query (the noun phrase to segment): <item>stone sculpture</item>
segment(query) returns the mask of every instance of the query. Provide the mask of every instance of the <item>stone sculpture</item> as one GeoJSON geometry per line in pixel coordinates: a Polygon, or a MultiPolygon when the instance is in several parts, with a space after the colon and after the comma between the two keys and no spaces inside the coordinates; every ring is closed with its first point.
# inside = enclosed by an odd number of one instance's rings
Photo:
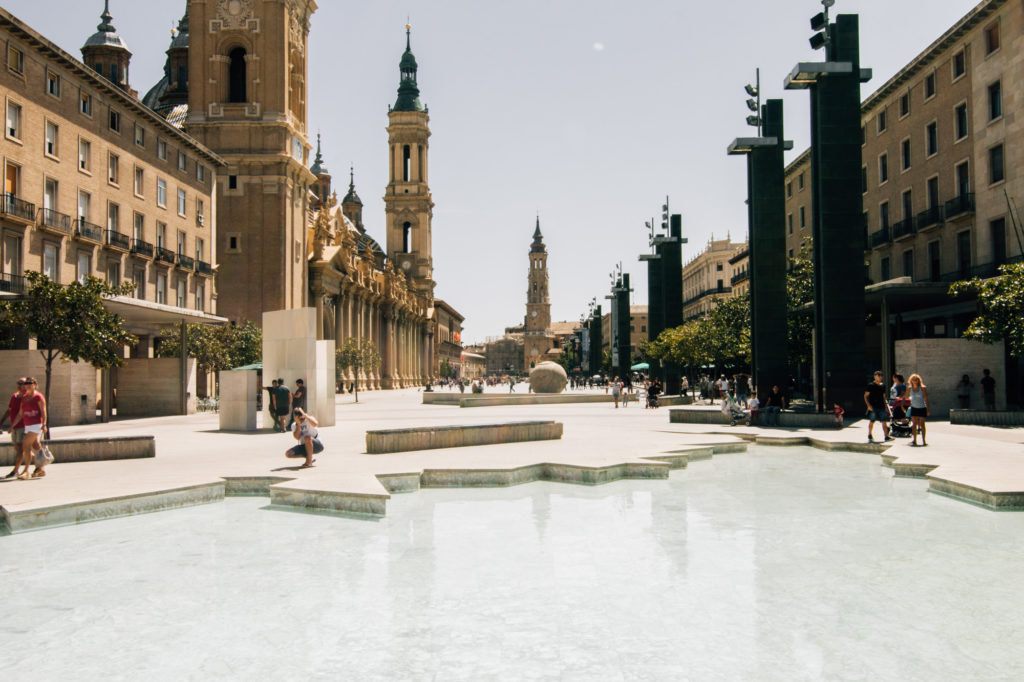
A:
{"type": "Polygon", "coordinates": [[[567,383],[567,374],[562,366],[554,362],[547,361],[537,364],[530,372],[530,382],[531,390],[535,393],[540,393],[557,394],[563,391],[567,383]]]}

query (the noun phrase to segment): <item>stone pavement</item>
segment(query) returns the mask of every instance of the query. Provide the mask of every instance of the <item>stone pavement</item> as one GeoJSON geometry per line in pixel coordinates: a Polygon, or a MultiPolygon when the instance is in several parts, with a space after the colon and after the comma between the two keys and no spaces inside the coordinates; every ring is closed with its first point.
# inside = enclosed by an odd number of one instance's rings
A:
{"type": "Polygon", "coordinates": [[[50,465],[47,478],[28,481],[6,481],[0,484],[0,514],[14,532],[221,500],[225,494],[269,495],[272,504],[354,513],[383,514],[390,494],[427,487],[512,485],[534,479],[590,484],[626,478],[666,478],[670,469],[686,466],[688,460],[745,449],[745,442],[815,445],[820,448],[882,453],[898,475],[928,475],[933,490],[994,507],[1024,509],[1024,430],[929,424],[930,447],[914,449],[903,439],[890,448],[866,444],[866,426],[857,425],[841,430],[818,431],[669,423],[667,409],[647,410],[635,402],[625,409],[603,403],[591,404],[502,406],[468,410],[450,406],[422,405],[418,389],[361,393],[358,405],[347,395],[337,397],[337,426],[320,429],[326,448],[312,469],[298,470],[299,460],[287,460],[282,453],[295,442],[289,434],[219,432],[216,414],[131,420],[54,429],[53,437],[155,435],[156,458],[50,465]],[[365,455],[366,430],[485,423],[551,418],[564,424],[563,439],[380,455],[365,455]]]}

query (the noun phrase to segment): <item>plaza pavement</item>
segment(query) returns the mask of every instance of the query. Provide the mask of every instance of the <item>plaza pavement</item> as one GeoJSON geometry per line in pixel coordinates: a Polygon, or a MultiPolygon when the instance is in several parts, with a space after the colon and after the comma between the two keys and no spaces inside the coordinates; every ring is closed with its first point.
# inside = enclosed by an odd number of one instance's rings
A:
{"type": "MultiPolygon", "coordinates": [[[[928,448],[910,448],[908,438],[895,441],[891,446],[867,445],[864,421],[841,430],[788,429],[669,423],[668,409],[646,410],[635,401],[625,410],[608,403],[499,406],[473,409],[421,404],[422,393],[416,389],[360,393],[358,404],[348,395],[336,396],[337,425],[320,429],[325,448],[312,469],[298,470],[301,460],[287,460],[282,453],[296,443],[291,436],[266,429],[251,433],[219,432],[217,414],[128,420],[53,429],[53,438],[153,435],[156,440],[156,458],[50,465],[45,479],[0,482],[0,508],[13,530],[18,531],[211,501],[224,497],[224,480],[261,481],[264,495],[268,483],[276,483],[283,499],[299,506],[329,508],[317,502],[333,495],[374,501],[366,510],[381,514],[390,491],[417,489],[420,475],[427,470],[451,473],[446,485],[495,485],[472,479],[468,472],[513,472],[550,464],[563,471],[613,472],[604,479],[581,477],[576,483],[621,478],[624,465],[635,465],[640,477],[666,477],[668,468],[685,467],[686,461],[743,448],[745,443],[811,444],[825,450],[848,449],[881,454],[898,474],[925,476],[957,486],[1005,496],[1000,504],[1021,508],[1012,501],[1024,498],[1024,430],[950,425],[947,421],[930,423],[928,448]],[[565,424],[562,440],[502,444],[380,455],[364,455],[366,430],[464,424],[486,424],[522,420],[554,420],[565,424]],[[390,477],[412,483],[412,488],[386,484],[390,477]],[[648,470],[652,456],[662,469],[648,470]]],[[[944,489],[933,481],[932,490],[968,499],[973,496],[944,489]]],[[[235,489],[235,493],[261,494],[259,486],[235,489]]],[[[508,484],[531,479],[507,478],[508,484]]],[[[498,387],[488,393],[508,392],[498,387]]]]}

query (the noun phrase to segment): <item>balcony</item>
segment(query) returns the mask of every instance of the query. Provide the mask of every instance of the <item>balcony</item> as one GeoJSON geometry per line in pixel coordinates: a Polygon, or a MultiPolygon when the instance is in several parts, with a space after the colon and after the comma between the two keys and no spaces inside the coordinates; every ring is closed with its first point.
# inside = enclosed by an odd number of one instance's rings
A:
{"type": "Polygon", "coordinates": [[[34,204],[25,201],[12,194],[3,194],[0,198],[0,213],[9,218],[26,223],[32,223],[36,217],[36,208],[34,204]]]}
{"type": "Polygon", "coordinates": [[[733,288],[724,286],[722,287],[715,287],[707,289],[682,302],[684,307],[698,301],[707,296],[718,294],[730,294],[733,288]]]}
{"type": "Polygon", "coordinates": [[[155,259],[157,263],[162,263],[172,265],[175,263],[175,256],[174,252],[163,247],[157,246],[155,250],[155,259]]]}
{"type": "Polygon", "coordinates": [[[23,276],[6,273],[0,274],[0,293],[4,293],[21,294],[25,293],[26,287],[26,281],[23,276]]]}
{"type": "Polygon", "coordinates": [[[975,198],[973,193],[964,193],[957,197],[946,202],[945,207],[945,215],[947,220],[951,220],[963,216],[973,214],[975,210],[975,198]]]}
{"type": "Polygon", "coordinates": [[[892,225],[892,237],[894,241],[916,234],[916,230],[914,226],[914,218],[908,217],[892,225]]]}
{"type": "Polygon", "coordinates": [[[731,279],[731,283],[734,287],[738,284],[748,280],[750,277],[749,271],[745,271],[733,276],[731,279]]]}
{"type": "Polygon", "coordinates": [[[76,237],[97,243],[103,243],[103,229],[99,226],[80,219],[75,222],[74,233],[76,237]]]}
{"type": "Polygon", "coordinates": [[[120,233],[114,230],[106,230],[106,245],[114,249],[126,251],[130,251],[131,241],[128,236],[120,233]]]}
{"type": "Polygon", "coordinates": [[[182,268],[188,270],[195,270],[195,259],[179,253],[177,256],[177,265],[182,268]]]}
{"type": "Polygon", "coordinates": [[[942,207],[937,205],[917,214],[916,219],[916,229],[919,231],[942,224],[942,207]]]}
{"type": "Polygon", "coordinates": [[[133,238],[131,245],[131,254],[151,258],[154,256],[154,246],[147,242],[133,238]]]}
{"type": "Polygon", "coordinates": [[[869,247],[873,249],[890,243],[892,240],[889,227],[882,227],[879,231],[869,234],[869,247]]]}
{"type": "Polygon", "coordinates": [[[198,274],[211,277],[213,276],[213,272],[211,264],[200,260],[196,260],[195,265],[195,270],[198,274]]]}
{"type": "Polygon", "coordinates": [[[39,209],[38,218],[40,228],[61,235],[70,235],[72,232],[72,220],[71,216],[46,208],[39,209]]]}

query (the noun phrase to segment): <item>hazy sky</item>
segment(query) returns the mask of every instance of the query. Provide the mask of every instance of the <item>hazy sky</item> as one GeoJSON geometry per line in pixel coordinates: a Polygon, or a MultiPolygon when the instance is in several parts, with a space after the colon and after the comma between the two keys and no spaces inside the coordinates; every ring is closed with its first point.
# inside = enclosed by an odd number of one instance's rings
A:
{"type": "MultiPolygon", "coordinates": [[[[648,249],[644,221],[659,215],[666,194],[683,218],[686,260],[699,252],[710,236],[742,239],[746,232],[744,159],[725,155],[727,143],[747,134],[744,86],[761,67],[763,96],[786,99],[787,137],[796,143],[792,156],[805,149],[809,141],[807,93],[782,91],[783,78],[797,62],[822,59],[807,45],[809,17],[821,10],[818,0],[736,0],[730,3],[687,0],[515,0],[320,0],[310,34],[310,133],[322,132],[325,159],[342,196],[353,163],[367,230],[383,244],[383,195],[387,180],[387,106],[395,101],[406,19],[410,15],[422,100],[429,106],[431,131],[430,184],[434,200],[433,250],[436,293],[466,316],[464,340],[470,342],[501,334],[505,326],[521,322],[525,311],[528,253],[537,210],[548,249],[553,320],[578,319],[591,299],[608,293],[609,274],[619,260],[634,279],[634,304],[646,303],[646,268],[636,257],[648,249]]],[[[874,68],[875,78],[861,90],[866,97],[977,4],[971,0],[839,0],[833,11],[861,14],[862,66],[874,68]]],[[[114,24],[133,52],[131,83],[142,94],[160,78],[172,27],[184,11],[185,0],[111,0],[114,24]]],[[[0,0],[2,6],[74,55],[99,21],[101,0],[0,0]]]]}

